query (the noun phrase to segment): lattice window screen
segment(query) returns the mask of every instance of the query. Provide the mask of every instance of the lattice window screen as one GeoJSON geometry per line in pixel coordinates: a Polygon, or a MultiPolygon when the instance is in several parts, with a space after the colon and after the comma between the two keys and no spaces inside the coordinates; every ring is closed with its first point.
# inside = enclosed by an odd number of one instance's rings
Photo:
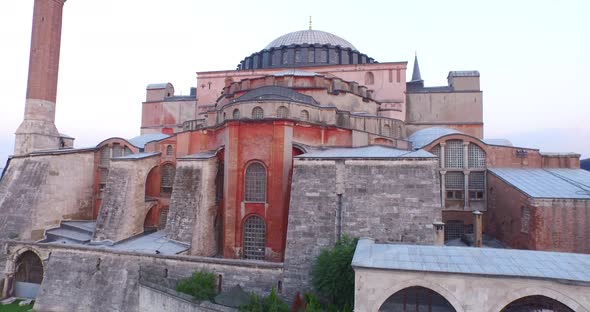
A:
{"type": "Polygon", "coordinates": [[[300,119],[306,121],[310,120],[309,119],[309,112],[306,110],[302,110],[300,114],[300,119]]]}
{"type": "Polygon", "coordinates": [[[246,170],[245,181],[245,201],[264,202],[266,198],[266,170],[264,166],[259,163],[253,163],[248,166],[246,170]]]}
{"type": "Polygon", "coordinates": [[[454,220],[450,220],[445,223],[445,240],[450,240],[460,238],[465,232],[465,226],[463,222],[454,220]]]}
{"type": "Polygon", "coordinates": [[[471,172],[469,175],[469,189],[472,190],[484,190],[485,188],[485,173],[483,172],[471,172]]]}
{"type": "Polygon", "coordinates": [[[439,167],[441,164],[441,149],[440,145],[437,145],[431,149],[430,152],[431,153],[437,156],[439,160],[439,167]]]}
{"type": "Polygon", "coordinates": [[[125,147],[124,150],[124,154],[125,156],[133,154],[132,150],[127,147],[125,147]]]}
{"type": "Polygon", "coordinates": [[[244,258],[249,259],[260,260],[264,260],[265,254],[266,230],[264,220],[256,216],[252,216],[247,219],[244,224],[243,238],[243,242],[244,258]]]}
{"type": "Polygon", "coordinates": [[[240,117],[240,110],[238,109],[234,109],[233,113],[232,114],[233,119],[239,119],[240,117]]]}
{"type": "Polygon", "coordinates": [[[104,146],[100,151],[100,165],[103,166],[108,167],[110,163],[111,154],[111,150],[109,146],[104,146]]]}
{"type": "Polygon", "coordinates": [[[463,190],[464,188],[464,176],[463,172],[447,172],[445,175],[445,185],[447,190],[463,190]]]}
{"type": "Polygon", "coordinates": [[[123,150],[121,145],[119,144],[113,144],[112,149],[112,157],[121,157],[123,154],[123,150]]]}
{"type": "Polygon", "coordinates": [[[289,112],[287,108],[283,106],[280,106],[277,110],[277,117],[280,118],[288,118],[289,114],[289,112]]]}
{"type": "Polygon", "coordinates": [[[255,119],[260,119],[264,118],[264,112],[262,108],[260,107],[255,107],[252,111],[252,118],[255,119]]]}
{"type": "Polygon", "coordinates": [[[175,168],[174,166],[170,164],[165,164],[161,169],[161,193],[166,194],[170,194],[172,191],[175,173],[175,168]]]}
{"type": "Polygon", "coordinates": [[[485,168],[486,164],[486,157],[485,153],[481,148],[474,144],[469,144],[468,149],[468,163],[469,168],[485,168]]]}
{"type": "Polygon", "coordinates": [[[459,140],[451,140],[446,142],[445,151],[445,168],[464,168],[464,155],[463,142],[459,140]]]}
{"type": "Polygon", "coordinates": [[[169,212],[169,208],[165,208],[160,212],[159,225],[159,229],[165,229],[166,227],[168,214],[169,212]]]}
{"type": "Polygon", "coordinates": [[[171,156],[172,156],[174,151],[172,145],[168,145],[166,149],[166,155],[171,156]]]}
{"type": "Polygon", "coordinates": [[[391,127],[388,125],[384,125],[383,128],[383,135],[386,136],[390,137],[391,135],[391,127]]]}

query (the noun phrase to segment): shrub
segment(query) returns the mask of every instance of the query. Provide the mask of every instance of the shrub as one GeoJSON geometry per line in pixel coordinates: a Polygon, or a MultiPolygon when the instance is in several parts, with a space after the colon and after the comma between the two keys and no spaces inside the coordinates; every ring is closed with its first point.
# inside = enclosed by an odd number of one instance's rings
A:
{"type": "Polygon", "coordinates": [[[289,312],[289,306],[280,299],[277,294],[273,286],[269,297],[261,298],[258,294],[251,293],[250,300],[248,304],[240,307],[239,311],[244,312],[289,312]]]}
{"type": "Polygon", "coordinates": [[[216,277],[214,273],[203,271],[194,272],[191,276],[180,281],[177,285],[176,290],[180,292],[188,294],[194,297],[198,300],[212,300],[216,293],[216,277]]]}
{"type": "Polygon", "coordinates": [[[336,244],[333,248],[327,248],[321,251],[313,266],[312,277],[313,284],[316,291],[319,295],[326,298],[340,310],[349,310],[354,304],[354,272],[351,265],[352,260],[358,239],[353,239],[343,236],[336,244]]]}

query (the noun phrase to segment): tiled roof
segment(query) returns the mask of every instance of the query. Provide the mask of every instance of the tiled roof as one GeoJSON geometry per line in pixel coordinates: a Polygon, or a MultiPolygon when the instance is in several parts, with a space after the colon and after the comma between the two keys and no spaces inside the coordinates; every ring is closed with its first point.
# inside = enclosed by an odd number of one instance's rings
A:
{"type": "Polygon", "coordinates": [[[409,136],[408,140],[412,142],[413,149],[419,149],[427,145],[441,137],[451,134],[461,134],[463,133],[455,129],[440,127],[433,127],[429,128],[426,128],[415,132],[409,136]]]}
{"type": "Polygon", "coordinates": [[[538,168],[532,169],[527,168],[523,169],[519,168],[488,168],[489,172],[533,198],[550,198],[573,199],[590,199],[590,172],[585,170],[579,169],[549,168],[545,169],[538,168]]]}
{"type": "Polygon", "coordinates": [[[248,101],[270,100],[289,101],[299,102],[312,105],[318,105],[317,101],[313,97],[297,92],[290,88],[283,87],[277,86],[263,86],[249,91],[236,99],[230,102],[233,103],[248,101]]]}
{"type": "Polygon", "coordinates": [[[170,136],[165,134],[159,133],[155,133],[153,134],[146,134],[138,136],[128,140],[129,143],[139,148],[144,148],[145,145],[150,142],[154,141],[158,141],[169,137],[170,136]]]}
{"type": "Polygon", "coordinates": [[[401,150],[399,149],[381,146],[364,146],[366,147],[344,148],[329,148],[314,150],[295,157],[298,158],[322,158],[327,159],[350,158],[379,159],[402,158],[432,158],[436,156],[423,150],[413,151],[401,150]]]}
{"type": "Polygon", "coordinates": [[[371,239],[361,239],[357,245],[352,264],[356,268],[365,268],[386,269],[408,271],[433,272],[521,277],[566,280],[580,282],[590,282],[590,255],[582,254],[508,249],[464,247],[432,246],[381,244],[375,244],[371,239]]]}
{"type": "Polygon", "coordinates": [[[265,49],[277,48],[283,46],[307,44],[329,44],[335,46],[340,46],[344,48],[349,48],[353,50],[358,50],[349,42],[342,38],[327,32],[316,30],[304,30],[293,32],[280,36],[267,45],[265,49]]]}

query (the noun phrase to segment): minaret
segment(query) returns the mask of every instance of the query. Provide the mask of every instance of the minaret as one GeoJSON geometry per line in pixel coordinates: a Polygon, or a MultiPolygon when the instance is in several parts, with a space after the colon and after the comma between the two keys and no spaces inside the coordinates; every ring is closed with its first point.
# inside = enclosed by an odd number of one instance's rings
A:
{"type": "Polygon", "coordinates": [[[35,0],[34,8],[28,80],[24,119],[16,132],[15,155],[23,155],[34,151],[46,149],[57,149],[60,145],[60,136],[55,124],[55,112],[59,62],[63,6],[66,0],[35,0]]]}

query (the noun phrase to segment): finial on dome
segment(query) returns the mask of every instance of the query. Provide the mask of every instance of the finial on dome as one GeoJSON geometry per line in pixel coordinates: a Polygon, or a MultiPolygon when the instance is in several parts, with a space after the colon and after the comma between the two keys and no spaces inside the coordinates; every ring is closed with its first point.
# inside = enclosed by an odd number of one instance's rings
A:
{"type": "Polygon", "coordinates": [[[312,16],[309,16],[309,30],[312,30],[312,16]]]}

